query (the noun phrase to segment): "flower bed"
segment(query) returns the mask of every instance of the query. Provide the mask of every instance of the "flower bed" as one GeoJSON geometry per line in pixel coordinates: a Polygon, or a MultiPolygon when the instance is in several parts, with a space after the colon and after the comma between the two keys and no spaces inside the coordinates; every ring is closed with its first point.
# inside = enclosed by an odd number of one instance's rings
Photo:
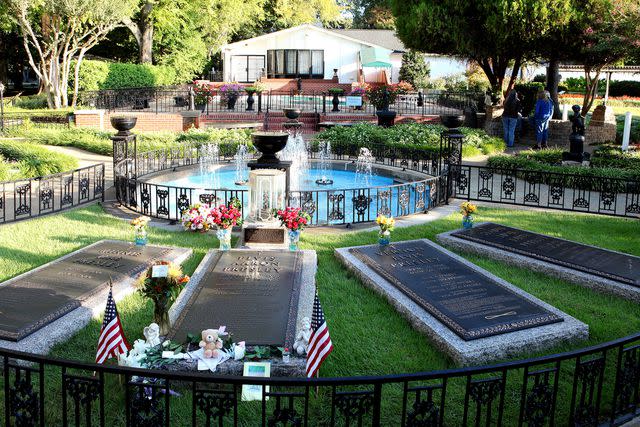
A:
{"type": "MultiPolygon", "coordinates": [[[[406,124],[399,124],[389,128],[384,128],[366,122],[349,127],[335,127],[319,133],[314,140],[314,148],[318,145],[320,141],[329,141],[333,150],[348,149],[357,150],[361,147],[370,147],[374,145],[383,145],[390,148],[402,148],[415,149],[427,154],[434,154],[440,151],[440,135],[444,127],[440,125],[427,125],[414,123],[406,124]]],[[[465,137],[463,148],[463,156],[467,157],[482,154],[491,154],[501,152],[505,149],[504,141],[500,138],[489,136],[482,129],[460,128],[465,137]]]]}

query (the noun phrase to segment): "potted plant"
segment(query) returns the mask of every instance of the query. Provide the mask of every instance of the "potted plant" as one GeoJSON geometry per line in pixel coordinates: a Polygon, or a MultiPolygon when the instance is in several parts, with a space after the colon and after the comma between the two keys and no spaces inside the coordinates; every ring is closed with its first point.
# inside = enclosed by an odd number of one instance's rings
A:
{"type": "Polygon", "coordinates": [[[141,275],[136,285],[139,293],[143,296],[152,300],[154,304],[154,322],[158,324],[160,328],[160,335],[167,335],[171,328],[168,311],[171,306],[189,280],[189,276],[183,274],[180,266],[171,263],[166,261],[158,261],[141,275]]]}
{"type": "Polygon", "coordinates": [[[149,221],[146,217],[141,216],[131,220],[130,223],[131,227],[134,229],[134,240],[136,245],[141,246],[146,245],[147,241],[147,232],[146,227],[149,221]]]}
{"type": "Polygon", "coordinates": [[[299,208],[287,207],[283,210],[276,210],[274,213],[276,217],[280,220],[282,226],[283,226],[288,230],[289,242],[289,251],[297,251],[301,231],[308,225],[311,220],[310,216],[299,208]]]}
{"type": "Polygon", "coordinates": [[[218,227],[216,235],[219,241],[219,250],[226,251],[231,248],[231,231],[234,226],[242,224],[241,201],[236,198],[232,198],[227,205],[221,205],[216,208],[211,209],[209,214],[210,222],[218,227]]]}
{"type": "Polygon", "coordinates": [[[255,101],[253,97],[255,93],[258,93],[258,88],[252,85],[253,86],[248,86],[244,88],[244,89],[248,96],[247,97],[247,104],[246,111],[252,111],[254,110],[253,105],[255,101]]]}
{"type": "Polygon", "coordinates": [[[358,96],[362,98],[360,105],[355,107],[356,110],[362,110],[364,105],[364,96],[366,95],[368,86],[366,83],[361,83],[363,84],[358,84],[352,87],[352,89],[349,93],[348,95],[351,96],[358,96]]]}
{"type": "Polygon", "coordinates": [[[380,215],[376,218],[376,222],[380,228],[379,233],[379,237],[378,242],[381,248],[389,245],[391,240],[391,231],[393,231],[395,226],[395,219],[391,216],[380,215]]]}
{"type": "Polygon", "coordinates": [[[226,103],[229,110],[235,109],[236,102],[239,96],[245,89],[243,85],[236,83],[226,83],[217,88],[220,94],[220,98],[222,103],[226,103]]]}
{"type": "Polygon", "coordinates": [[[464,229],[471,229],[473,226],[473,220],[474,222],[473,214],[477,212],[477,206],[469,202],[463,202],[460,207],[460,211],[463,216],[462,221],[462,225],[464,229]]]}
{"type": "Polygon", "coordinates": [[[209,83],[205,82],[194,82],[193,88],[194,96],[194,100],[195,108],[203,112],[206,108],[206,107],[214,93],[214,89],[209,83]]]}
{"type": "Polygon", "coordinates": [[[333,95],[332,103],[333,107],[331,111],[334,112],[338,112],[340,111],[339,106],[340,101],[339,100],[339,96],[343,94],[344,90],[341,88],[334,87],[336,88],[331,88],[328,90],[329,94],[333,95]]]}

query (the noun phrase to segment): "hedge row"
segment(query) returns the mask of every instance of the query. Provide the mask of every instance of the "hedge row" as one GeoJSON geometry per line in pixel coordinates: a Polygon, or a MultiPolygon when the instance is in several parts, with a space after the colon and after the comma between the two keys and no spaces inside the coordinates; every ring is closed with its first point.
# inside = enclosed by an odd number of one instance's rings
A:
{"type": "MultiPolygon", "coordinates": [[[[640,96],[640,81],[622,80],[612,80],[609,84],[609,96],[629,96],[636,97],[640,96]]],[[[584,93],[586,89],[585,78],[583,77],[579,77],[577,78],[568,78],[563,81],[569,91],[572,92],[584,93]]],[[[603,94],[606,89],[606,79],[601,79],[598,83],[598,90],[600,94],[603,94]]]]}
{"type": "MultiPolygon", "coordinates": [[[[333,150],[339,150],[348,147],[362,147],[383,146],[389,148],[407,148],[428,153],[437,153],[440,148],[440,135],[444,127],[440,125],[427,125],[414,123],[408,124],[399,124],[389,128],[380,127],[374,124],[360,123],[350,127],[335,127],[317,134],[314,143],[316,147],[320,141],[329,141],[333,150]]],[[[460,128],[465,136],[465,141],[463,147],[463,156],[468,157],[481,154],[491,154],[504,151],[505,147],[503,139],[489,136],[482,129],[460,128]]]]}
{"type": "Polygon", "coordinates": [[[0,158],[2,161],[0,164],[0,181],[12,180],[16,179],[38,177],[72,170],[78,168],[78,161],[74,157],[59,153],[53,152],[36,144],[20,142],[14,142],[2,141],[0,144],[0,158]]]}
{"type": "MultiPolygon", "coordinates": [[[[94,60],[84,60],[81,65],[79,75],[79,91],[88,91],[144,87],[165,86],[175,84],[177,80],[175,70],[169,67],[157,65],[109,62],[94,60]]],[[[73,88],[73,81],[70,81],[70,88],[73,88]]]]}

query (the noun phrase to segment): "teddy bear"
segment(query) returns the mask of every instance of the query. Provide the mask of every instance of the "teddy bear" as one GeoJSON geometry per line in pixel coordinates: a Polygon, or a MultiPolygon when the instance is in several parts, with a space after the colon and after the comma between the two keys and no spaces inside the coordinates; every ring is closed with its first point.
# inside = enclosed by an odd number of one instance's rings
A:
{"type": "Polygon", "coordinates": [[[222,349],[223,345],[222,341],[219,337],[219,330],[215,329],[208,329],[202,331],[201,336],[202,339],[199,344],[199,347],[204,349],[204,358],[214,358],[218,356],[218,350],[222,349]]]}

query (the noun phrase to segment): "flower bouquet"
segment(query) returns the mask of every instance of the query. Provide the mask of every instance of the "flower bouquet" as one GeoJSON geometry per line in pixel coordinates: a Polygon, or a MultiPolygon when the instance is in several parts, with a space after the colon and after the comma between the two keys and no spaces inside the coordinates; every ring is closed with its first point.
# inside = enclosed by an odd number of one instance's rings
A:
{"type": "Polygon", "coordinates": [[[210,210],[208,217],[208,221],[212,224],[215,224],[218,228],[216,235],[220,243],[219,249],[223,251],[229,250],[231,246],[231,231],[234,226],[242,224],[241,202],[236,198],[232,198],[228,204],[219,206],[210,210]]]}
{"type": "Polygon", "coordinates": [[[199,203],[192,205],[187,209],[182,212],[181,222],[186,231],[207,232],[212,226],[210,215],[211,210],[207,204],[199,203]]]}
{"type": "Polygon", "coordinates": [[[131,220],[130,223],[131,227],[134,229],[134,240],[136,245],[141,246],[146,245],[147,241],[147,232],[146,227],[150,219],[145,217],[140,216],[131,220]]]}
{"type": "Polygon", "coordinates": [[[218,88],[220,95],[220,101],[222,104],[226,103],[228,109],[234,109],[237,100],[240,94],[245,92],[245,88],[243,85],[236,83],[225,83],[218,88]]]}
{"type": "Polygon", "coordinates": [[[287,207],[283,210],[277,210],[274,212],[276,217],[280,220],[282,226],[287,227],[289,238],[289,247],[290,251],[297,251],[301,231],[309,224],[311,220],[310,216],[299,208],[287,207]]]}
{"type": "Polygon", "coordinates": [[[376,222],[380,228],[378,241],[381,248],[390,244],[391,236],[391,231],[393,231],[395,226],[395,219],[391,216],[380,215],[376,218],[376,222]]]}
{"type": "Polygon", "coordinates": [[[211,84],[207,82],[194,81],[193,87],[194,97],[194,102],[196,107],[202,111],[206,108],[206,106],[213,95],[214,95],[215,91],[211,84]]]}
{"type": "Polygon", "coordinates": [[[178,296],[185,285],[189,280],[189,276],[183,274],[180,266],[171,263],[166,261],[158,261],[140,276],[136,285],[138,292],[143,296],[152,300],[154,304],[154,322],[160,326],[160,334],[165,335],[170,331],[170,325],[168,311],[170,307],[178,296]]]}
{"type": "Polygon", "coordinates": [[[473,223],[474,219],[473,216],[477,211],[477,206],[469,202],[463,202],[460,206],[460,211],[463,216],[462,225],[464,229],[469,229],[473,227],[473,223]]]}

